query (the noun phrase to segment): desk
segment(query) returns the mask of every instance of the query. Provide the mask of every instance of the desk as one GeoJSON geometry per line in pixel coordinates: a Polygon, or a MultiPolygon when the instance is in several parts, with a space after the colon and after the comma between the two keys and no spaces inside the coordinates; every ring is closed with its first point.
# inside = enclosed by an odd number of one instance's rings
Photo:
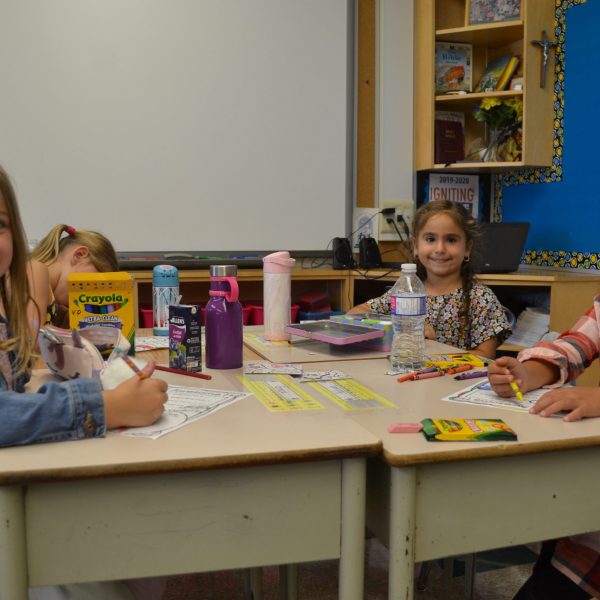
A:
{"type": "MultiPolygon", "coordinates": [[[[28,585],[46,585],[296,563],[340,557],[340,599],[360,600],[363,592],[365,457],[379,453],[379,439],[334,409],[273,415],[254,398],[248,398],[157,440],[141,440],[110,433],[106,438],[4,449],[0,453],[0,600],[26,600],[28,585]]],[[[242,390],[236,371],[212,371],[213,380],[205,381],[161,372],[161,376],[173,383],[242,390]]]]}
{"type": "Polygon", "coordinates": [[[596,500],[600,488],[597,477],[600,467],[600,419],[591,419],[569,424],[558,418],[545,419],[529,414],[441,401],[442,397],[473,382],[457,382],[447,377],[399,384],[392,378],[381,378],[375,361],[344,363],[344,370],[366,385],[397,404],[399,411],[370,411],[352,414],[352,418],[383,441],[383,457],[368,462],[367,525],[390,549],[389,576],[389,600],[412,598],[414,562],[508,546],[600,529],[600,501],[596,500]],[[501,417],[516,430],[520,441],[513,443],[452,442],[428,443],[422,435],[388,434],[386,427],[392,420],[415,421],[432,417],[501,417]]]}

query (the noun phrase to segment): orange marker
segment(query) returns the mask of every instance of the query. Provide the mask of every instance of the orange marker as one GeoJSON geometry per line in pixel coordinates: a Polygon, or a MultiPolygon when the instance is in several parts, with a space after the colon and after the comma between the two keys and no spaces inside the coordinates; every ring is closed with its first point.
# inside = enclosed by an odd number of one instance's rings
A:
{"type": "Polygon", "coordinates": [[[445,372],[448,374],[454,374],[470,370],[474,367],[466,364],[461,366],[446,370],[445,372]]]}

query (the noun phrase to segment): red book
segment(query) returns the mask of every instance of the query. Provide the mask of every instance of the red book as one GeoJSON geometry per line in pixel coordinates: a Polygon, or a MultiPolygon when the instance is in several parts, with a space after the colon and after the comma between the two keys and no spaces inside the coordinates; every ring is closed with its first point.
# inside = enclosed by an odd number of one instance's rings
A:
{"type": "Polygon", "coordinates": [[[435,151],[434,162],[437,164],[450,164],[464,159],[464,135],[462,123],[458,121],[442,120],[435,120],[435,151]]]}

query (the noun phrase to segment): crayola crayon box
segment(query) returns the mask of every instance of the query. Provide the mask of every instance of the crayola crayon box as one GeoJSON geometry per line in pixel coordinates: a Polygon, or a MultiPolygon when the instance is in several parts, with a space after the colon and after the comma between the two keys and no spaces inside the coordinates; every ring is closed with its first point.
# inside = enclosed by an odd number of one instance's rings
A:
{"type": "MultiPolygon", "coordinates": [[[[69,304],[69,321],[71,329],[83,329],[90,326],[96,326],[115,327],[121,330],[122,335],[127,338],[131,345],[130,354],[134,352],[135,315],[134,308],[133,283],[130,274],[123,272],[108,272],[106,273],[72,273],[68,278],[69,304]]],[[[100,349],[101,353],[105,350],[109,353],[113,348],[100,349]]]]}
{"type": "Polygon", "coordinates": [[[513,429],[500,419],[478,419],[474,418],[468,419],[457,418],[451,419],[428,418],[421,421],[423,427],[422,431],[425,437],[429,441],[517,441],[517,436],[513,429]]]}

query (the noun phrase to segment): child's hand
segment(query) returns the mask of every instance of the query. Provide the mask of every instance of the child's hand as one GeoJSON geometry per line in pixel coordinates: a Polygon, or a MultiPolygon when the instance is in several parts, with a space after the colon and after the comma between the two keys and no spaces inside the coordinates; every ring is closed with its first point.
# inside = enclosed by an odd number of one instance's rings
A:
{"type": "Polygon", "coordinates": [[[167,383],[163,380],[150,378],[154,370],[155,363],[149,363],[141,370],[145,377],[144,380],[135,374],[112,390],[104,391],[103,396],[105,407],[105,420],[107,429],[126,426],[146,426],[152,424],[163,414],[164,404],[167,400],[167,383]]]}
{"type": "Polygon", "coordinates": [[[424,334],[426,339],[436,340],[436,336],[435,331],[431,325],[426,322],[425,325],[424,330],[424,334]]]}
{"type": "Polygon", "coordinates": [[[571,411],[564,417],[564,421],[574,421],[579,420],[585,417],[596,417],[600,416],[600,388],[596,387],[573,387],[569,386],[567,387],[550,390],[539,399],[535,406],[530,409],[531,413],[546,417],[550,416],[561,411],[571,411]]]}
{"type": "Polygon", "coordinates": [[[501,397],[511,397],[515,396],[515,391],[511,388],[510,383],[515,381],[523,394],[531,388],[527,384],[527,371],[523,363],[512,357],[500,357],[489,365],[488,370],[488,379],[493,390],[501,397]]]}

